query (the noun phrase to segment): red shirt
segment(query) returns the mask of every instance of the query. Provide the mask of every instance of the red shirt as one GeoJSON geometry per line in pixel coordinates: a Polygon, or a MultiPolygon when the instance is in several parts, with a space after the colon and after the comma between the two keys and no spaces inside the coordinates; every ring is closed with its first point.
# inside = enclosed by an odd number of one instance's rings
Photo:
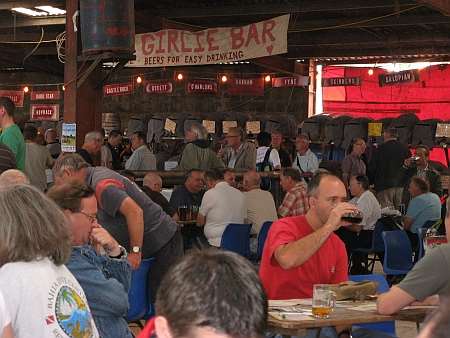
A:
{"type": "Polygon", "coordinates": [[[275,250],[281,245],[296,241],[312,233],[313,230],[306,220],[305,216],[296,216],[280,219],[271,226],[264,248],[259,274],[269,299],[289,299],[312,298],[313,284],[331,284],[343,282],[348,280],[347,265],[347,255],[344,243],[333,232],[319,249],[316,253],[311,256],[306,262],[299,266],[288,270],[283,269],[278,263],[274,256],[275,250]]]}

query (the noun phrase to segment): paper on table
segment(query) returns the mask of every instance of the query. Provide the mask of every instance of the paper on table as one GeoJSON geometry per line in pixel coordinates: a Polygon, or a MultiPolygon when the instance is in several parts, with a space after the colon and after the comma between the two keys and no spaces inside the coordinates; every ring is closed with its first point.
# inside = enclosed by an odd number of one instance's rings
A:
{"type": "Polygon", "coordinates": [[[359,311],[375,311],[376,309],[376,303],[374,302],[372,303],[366,303],[350,307],[347,307],[347,309],[359,311]]]}
{"type": "Polygon", "coordinates": [[[270,310],[269,315],[272,317],[278,320],[289,320],[293,321],[308,320],[315,320],[310,311],[308,315],[308,313],[293,313],[271,312],[270,310]]]}
{"type": "Polygon", "coordinates": [[[312,299],[289,299],[287,300],[269,300],[269,308],[272,307],[279,307],[292,306],[299,305],[312,306],[312,299]]]}

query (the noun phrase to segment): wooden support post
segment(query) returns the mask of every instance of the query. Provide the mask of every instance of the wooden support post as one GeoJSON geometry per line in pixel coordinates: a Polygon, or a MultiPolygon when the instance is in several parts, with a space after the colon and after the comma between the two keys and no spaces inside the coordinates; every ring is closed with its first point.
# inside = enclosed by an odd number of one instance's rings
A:
{"type": "Polygon", "coordinates": [[[77,65],[78,46],[77,41],[77,33],[75,32],[72,17],[78,9],[78,0],[66,0],[66,27],[65,56],[64,81],[65,85],[64,98],[64,122],[69,123],[74,123],[77,119],[77,109],[76,105],[77,91],[76,80],[78,68],[77,65]]]}
{"type": "Polygon", "coordinates": [[[316,91],[316,62],[312,59],[310,59],[309,64],[309,75],[310,81],[308,93],[309,93],[308,98],[308,117],[315,115],[316,91]]]}

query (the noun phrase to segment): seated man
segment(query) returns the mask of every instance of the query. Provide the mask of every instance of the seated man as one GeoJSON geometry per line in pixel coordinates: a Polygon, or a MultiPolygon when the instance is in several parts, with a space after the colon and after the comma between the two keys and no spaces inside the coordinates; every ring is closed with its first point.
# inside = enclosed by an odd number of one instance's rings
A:
{"type": "Polygon", "coordinates": [[[403,225],[410,239],[413,250],[417,250],[418,244],[418,229],[424,226],[427,221],[438,221],[441,217],[441,205],[439,197],[436,194],[429,192],[429,186],[428,182],[417,176],[413,176],[409,185],[409,192],[412,198],[410,202],[405,217],[404,215],[403,225]]]}
{"type": "Polygon", "coordinates": [[[238,337],[253,338],[261,338],[265,336],[268,304],[260,281],[253,267],[249,261],[234,253],[215,250],[207,250],[194,252],[184,257],[165,277],[158,292],[156,304],[156,317],[150,320],[137,338],[179,338],[183,337],[200,338],[234,338],[238,337]],[[180,297],[180,294],[189,295],[189,297],[180,297]]]}
{"type": "MultiPolygon", "coordinates": [[[[450,291],[450,244],[444,244],[430,250],[413,268],[399,284],[392,287],[389,292],[383,294],[378,297],[377,306],[378,313],[390,315],[397,312],[403,308],[417,301],[423,304],[437,304],[440,297],[444,297],[448,302],[450,291]]],[[[447,239],[450,243],[450,200],[447,200],[447,212],[445,220],[447,239]]]]}
{"type": "Polygon", "coordinates": [[[292,216],[303,215],[309,210],[309,205],[307,195],[307,188],[306,184],[303,180],[301,175],[299,171],[295,169],[291,168],[283,168],[280,177],[280,184],[282,188],[286,193],[282,203],[278,209],[278,213],[280,217],[285,217],[292,216]]]}
{"type": "Polygon", "coordinates": [[[55,201],[64,212],[69,221],[72,243],[72,252],[70,258],[66,265],[84,290],[96,325],[101,337],[133,337],[128,327],[128,323],[125,319],[128,309],[128,290],[130,286],[131,270],[126,258],[126,250],[118,244],[110,234],[97,223],[97,202],[93,190],[86,185],[74,182],[69,182],[61,185],[52,187],[48,192],[48,196],[55,201]]]}
{"type": "Polygon", "coordinates": [[[163,275],[167,270],[183,253],[182,238],[178,230],[177,224],[133,182],[117,173],[105,167],[90,167],[78,154],[65,154],[57,159],[53,168],[56,185],[63,184],[70,178],[89,185],[95,192],[98,205],[97,218],[102,225],[128,252],[128,260],[133,269],[138,269],[142,258],[156,257],[153,267],[152,277],[149,282],[152,292],[155,293],[163,275]]]}
{"type": "Polygon", "coordinates": [[[176,215],[176,210],[169,203],[165,197],[161,194],[162,188],[162,178],[157,174],[149,172],[145,175],[143,181],[143,185],[142,190],[151,198],[153,202],[157,203],[163,210],[167,214],[173,218],[177,218],[176,215]]]}
{"type": "Polygon", "coordinates": [[[92,131],[85,134],[84,142],[81,148],[76,151],[86,162],[92,166],[94,165],[94,158],[100,153],[103,142],[103,137],[101,133],[97,131],[92,131]]]}
{"type": "MultiPolygon", "coordinates": [[[[204,193],[204,172],[198,169],[193,169],[187,172],[185,183],[181,186],[176,187],[173,191],[169,202],[172,208],[176,211],[181,207],[185,207],[189,209],[196,209],[198,212],[204,193]]],[[[185,250],[192,248],[195,242],[200,238],[204,241],[204,237],[202,229],[194,225],[184,225],[181,229],[181,233],[183,237],[184,247],[185,250]]]]}
{"type": "Polygon", "coordinates": [[[251,223],[252,227],[251,234],[256,235],[258,234],[264,222],[269,221],[273,221],[277,219],[277,214],[274,200],[271,193],[260,189],[260,183],[261,181],[260,176],[256,171],[252,170],[245,173],[243,177],[244,194],[246,210],[246,222],[251,223]]]}
{"type": "Polygon", "coordinates": [[[348,202],[356,205],[363,215],[363,221],[359,224],[353,224],[348,227],[342,227],[336,231],[337,234],[346,245],[348,256],[352,253],[352,274],[359,274],[366,273],[361,265],[362,261],[365,257],[357,253],[351,251],[357,248],[370,248],[372,244],[372,237],[376,222],[381,218],[381,208],[379,203],[374,194],[369,189],[369,179],[363,175],[351,177],[349,186],[351,194],[354,197],[348,202]]]}
{"type": "Polygon", "coordinates": [[[237,188],[236,175],[233,169],[226,168],[225,170],[224,168],[224,180],[232,187],[237,188]]]}
{"type": "Polygon", "coordinates": [[[245,208],[244,195],[238,190],[232,187],[225,181],[221,170],[215,170],[207,171],[205,174],[206,183],[209,190],[205,193],[199,211],[197,222],[198,226],[204,226],[204,234],[210,246],[220,247],[222,235],[227,225],[231,223],[243,223],[246,215],[245,208]]]}

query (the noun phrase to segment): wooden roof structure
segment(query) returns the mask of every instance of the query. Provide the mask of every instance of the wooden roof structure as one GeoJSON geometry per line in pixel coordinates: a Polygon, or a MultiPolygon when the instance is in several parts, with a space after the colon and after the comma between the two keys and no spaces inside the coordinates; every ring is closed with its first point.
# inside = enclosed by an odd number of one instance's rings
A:
{"type": "MultiPolygon", "coordinates": [[[[313,0],[192,0],[188,1],[176,0],[135,0],[135,17],[136,33],[150,32],[166,28],[197,30],[220,26],[239,26],[288,13],[291,15],[288,33],[288,53],[259,60],[260,65],[287,67],[296,61],[303,62],[314,59],[322,63],[370,63],[392,61],[441,61],[450,59],[450,1],[444,0],[313,0]]],[[[65,30],[65,17],[31,17],[13,13],[10,8],[17,7],[30,8],[41,5],[50,5],[64,9],[66,4],[64,0],[2,0],[0,7],[0,71],[41,71],[62,75],[65,67],[58,60],[55,40],[56,36],[65,30]]]]}

